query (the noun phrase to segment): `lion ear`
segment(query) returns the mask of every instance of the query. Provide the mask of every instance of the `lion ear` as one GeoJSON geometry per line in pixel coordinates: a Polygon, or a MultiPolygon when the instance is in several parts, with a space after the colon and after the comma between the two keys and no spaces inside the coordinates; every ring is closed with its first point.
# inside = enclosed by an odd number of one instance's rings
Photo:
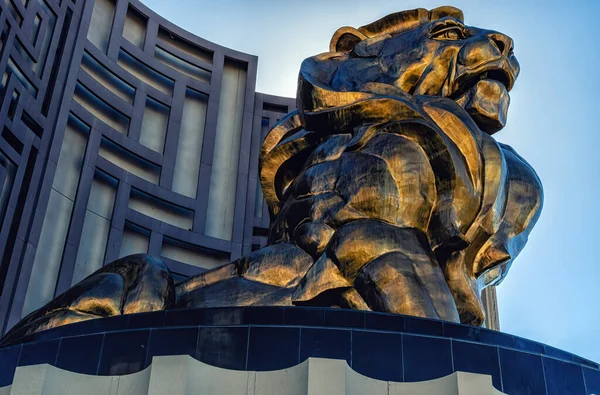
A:
{"type": "Polygon", "coordinates": [[[356,29],[355,28],[346,26],[338,29],[334,34],[331,40],[329,50],[330,48],[330,52],[347,52],[353,50],[356,45],[361,41],[368,38],[368,37],[356,29]]]}
{"type": "Polygon", "coordinates": [[[464,16],[463,12],[459,9],[451,6],[443,6],[432,9],[429,13],[430,17],[428,18],[432,21],[438,20],[448,16],[455,18],[461,21],[464,21],[464,16]]]}

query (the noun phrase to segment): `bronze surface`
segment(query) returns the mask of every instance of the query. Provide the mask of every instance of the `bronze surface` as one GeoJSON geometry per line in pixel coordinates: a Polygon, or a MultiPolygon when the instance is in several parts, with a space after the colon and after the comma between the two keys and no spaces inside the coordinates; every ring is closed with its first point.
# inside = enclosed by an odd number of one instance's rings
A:
{"type": "Polygon", "coordinates": [[[541,182],[531,167],[512,149],[490,136],[505,126],[511,89],[520,71],[511,39],[502,33],[463,25],[463,12],[451,6],[432,10],[418,9],[392,14],[360,28],[342,27],[333,35],[329,52],[306,59],[300,69],[296,110],[285,117],[266,135],[260,155],[260,176],[271,219],[269,245],[231,263],[200,274],[174,286],[167,269],[158,258],[143,256],[126,257],[103,268],[18,323],[5,339],[9,340],[37,331],[85,319],[161,309],[191,307],[269,305],[311,305],[382,311],[481,325],[484,315],[480,290],[503,280],[539,216],[543,200],[541,182]]]}

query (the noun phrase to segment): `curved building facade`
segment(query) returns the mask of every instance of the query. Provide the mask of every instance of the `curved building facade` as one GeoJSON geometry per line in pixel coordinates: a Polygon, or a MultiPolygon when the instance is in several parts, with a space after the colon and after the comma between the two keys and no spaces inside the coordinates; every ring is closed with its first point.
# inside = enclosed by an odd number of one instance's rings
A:
{"type": "Polygon", "coordinates": [[[2,178],[0,200],[0,284],[0,317],[2,333],[23,317],[110,261],[129,254],[145,252],[161,257],[177,277],[184,278],[237,258],[265,244],[269,219],[258,180],[258,154],[263,136],[276,121],[295,107],[294,100],[255,92],[257,58],[198,38],[158,16],[137,0],[7,0],[0,3],[0,60],[2,99],[0,119],[4,120],[0,141],[0,174],[2,178]]]}

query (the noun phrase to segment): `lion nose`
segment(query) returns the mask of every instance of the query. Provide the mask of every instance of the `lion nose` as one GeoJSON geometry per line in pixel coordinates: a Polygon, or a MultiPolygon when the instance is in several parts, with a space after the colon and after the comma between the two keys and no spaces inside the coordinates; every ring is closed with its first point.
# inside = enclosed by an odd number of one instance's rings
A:
{"type": "Polygon", "coordinates": [[[487,35],[503,56],[504,54],[506,57],[513,48],[513,40],[509,37],[503,34],[494,32],[487,35]]]}

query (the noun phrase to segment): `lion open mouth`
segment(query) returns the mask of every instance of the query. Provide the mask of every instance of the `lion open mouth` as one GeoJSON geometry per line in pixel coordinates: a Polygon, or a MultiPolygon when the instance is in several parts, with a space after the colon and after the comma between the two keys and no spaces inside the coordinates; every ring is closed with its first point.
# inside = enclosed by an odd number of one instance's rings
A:
{"type": "Polygon", "coordinates": [[[467,75],[460,77],[455,84],[457,87],[450,96],[462,107],[466,110],[481,130],[490,135],[505,127],[510,98],[508,93],[514,83],[514,78],[511,78],[510,73],[502,68],[491,68],[475,74],[467,75]]]}

